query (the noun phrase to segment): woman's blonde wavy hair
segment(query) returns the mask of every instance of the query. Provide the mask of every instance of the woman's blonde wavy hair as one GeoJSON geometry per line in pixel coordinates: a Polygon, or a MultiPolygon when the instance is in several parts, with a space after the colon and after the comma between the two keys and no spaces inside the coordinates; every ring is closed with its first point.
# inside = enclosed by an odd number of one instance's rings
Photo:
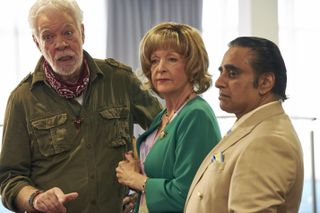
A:
{"type": "Polygon", "coordinates": [[[148,80],[147,84],[152,90],[156,92],[151,82],[151,56],[154,51],[161,49],[171,49],[184,56],[186,60],[186,73],[189,81],[193,86],[196,93],[200,94],[206,91],[211,85],[212,81],[211,76],[208,72],[209,61],[207,52],[204,43],[200,34],[197,30],[189,25],[171,22],[163,22],[153,27],[145,34],[140,43],[140,60],[142,71],[148,80]]]}

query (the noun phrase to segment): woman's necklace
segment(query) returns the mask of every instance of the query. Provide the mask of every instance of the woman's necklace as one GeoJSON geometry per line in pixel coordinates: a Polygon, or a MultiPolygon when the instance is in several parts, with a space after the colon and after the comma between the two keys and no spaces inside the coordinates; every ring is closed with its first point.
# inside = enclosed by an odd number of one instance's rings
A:
{"type": "Polygon", "coordinates": [[[179,110],[193,97],[194,92],[193,90],[190,94],[189,93],[183,102],[182,102],[180,106],[177,107],[177,109],[173,110],[173,112],[169,114],[168,115],[168,111],[166,112],[162,118],[162,123],[158,132],[159,132],[159,137],[161,138],[165,137],[167,133],[166,133],[165,129],[170,122],[174,117],[179,110]]]}
{"type": "Polygon", "coordinates": [[[168,113],[166,112],[162,119],[162,122],[160,130],[160,135],[159,133],[160,138],[161,138],[165,137],[166,133],[165,131],[164,131],[166,127],[169,123],[171,119],[172,119],[175,114],[175,112],[170,115],[166,114],[168,113]]]}

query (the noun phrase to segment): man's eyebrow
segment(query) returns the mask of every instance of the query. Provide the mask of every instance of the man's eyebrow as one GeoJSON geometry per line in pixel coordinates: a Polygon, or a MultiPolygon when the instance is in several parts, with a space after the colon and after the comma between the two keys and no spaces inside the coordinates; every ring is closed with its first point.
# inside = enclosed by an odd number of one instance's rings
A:
{"type": "Polygon", "coordinates": [[[221,66],[217,69],[220,71],[224,70],[222,69],[225,68],[227,70],[234,70],[241,71],[241,69],[237,67],[232,64],[226,64],[221,66]]]}
{"type": "Polygon", "coordinates": [[[41,29],[41,31],[39,31],[39,35],[50,34],[52,34],[51,30],[47,28],[43,28],[45,29],[41,29]]]}

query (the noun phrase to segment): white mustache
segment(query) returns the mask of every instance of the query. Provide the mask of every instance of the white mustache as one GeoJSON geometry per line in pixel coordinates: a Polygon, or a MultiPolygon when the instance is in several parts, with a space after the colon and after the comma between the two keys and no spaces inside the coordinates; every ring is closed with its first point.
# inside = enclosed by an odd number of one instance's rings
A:
{"type": "Polygon", "coordinates": [[[54,58],[55,60],[59,60],[64,57],[74,57],[75,55],[75,53],[74,52],[70,50],[67,50],[61,53],[56,54],[54,58]]]}

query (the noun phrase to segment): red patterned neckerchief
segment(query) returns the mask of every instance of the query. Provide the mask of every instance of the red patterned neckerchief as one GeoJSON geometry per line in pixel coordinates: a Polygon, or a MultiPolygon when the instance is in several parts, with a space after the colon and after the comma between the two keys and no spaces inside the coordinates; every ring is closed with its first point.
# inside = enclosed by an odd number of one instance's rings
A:
{"type": "Polygon", "coordinates": [[[83,58],[83,64],[84,62],[83,70],[77,82],[74,84],[67,83],[62,81],[62,79],[54,73],[52,69],[46,60],[45,60],[43,65],[44,67],[44,71],[46,79],[51,87],[56,91],[59,95],[68,99],[72,99],[77,97],[81,95],[81,94],[87,87],[89,83],[90,74],[89,69],[87,62],[85,58],[83,58]]]}

